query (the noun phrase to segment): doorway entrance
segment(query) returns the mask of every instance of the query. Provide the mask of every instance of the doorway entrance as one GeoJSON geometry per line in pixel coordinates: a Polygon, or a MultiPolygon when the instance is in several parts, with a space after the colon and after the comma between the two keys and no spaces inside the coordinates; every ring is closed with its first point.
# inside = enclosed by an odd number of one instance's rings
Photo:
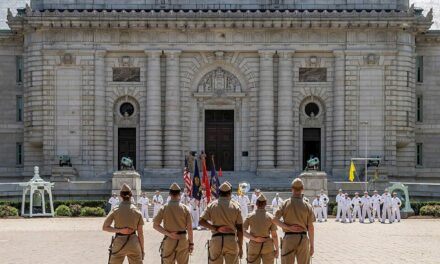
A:
{"type": "Polygon", "coordinates": [[[122,157],[128,157],[133,160],[133,165],[135,169],[136,167],[136,128],[118,128],[118,171],[120,168],[120,162],[122,157]]]}
{"type": "Polygon", "coordinates": [[[207,165],[209,170],[212,165],[211,158],[213,154],[217,171],[221,167],[223,171],[234,171],[234,110],[205,110],[205,152],[208,156],[207,165]]]}
{"type": "Polygon", "coordinates": [[[303,168],[305,168],[307,164],[307,160],[317,157],[320,161],[320,165],[321,163],[321,129],[319,128],[304,128],[303,131],[303,168]]]}

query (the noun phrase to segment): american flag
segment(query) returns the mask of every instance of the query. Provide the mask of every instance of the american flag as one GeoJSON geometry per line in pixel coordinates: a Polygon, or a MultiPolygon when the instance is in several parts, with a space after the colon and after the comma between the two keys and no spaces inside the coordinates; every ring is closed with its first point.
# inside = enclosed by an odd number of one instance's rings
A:
{"type": "Polygon", "coordinates": [[[185,168],[183,176],[184,181],[186,190],[186,194],[187,193],[189,197],[192,197],[192,182],[190,173],[188,169],[186,168],[185,168]]]}

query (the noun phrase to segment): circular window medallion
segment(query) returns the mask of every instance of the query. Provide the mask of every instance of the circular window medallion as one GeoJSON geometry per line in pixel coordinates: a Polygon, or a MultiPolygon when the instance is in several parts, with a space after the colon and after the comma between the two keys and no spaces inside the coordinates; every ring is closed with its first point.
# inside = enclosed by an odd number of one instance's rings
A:
{"type": "Polygon", "coordinates": [[[305,110],[306,115],[310,117],[314,117],[318,115],[320,110],[319,106],[316,103],[312,102],[306,105],[304,110],[305,110]]]}
{"type": "Polygon", "coordinates": [[[133,115],[134,111],[134,106],[130,103],[126,102],[121,105],[119,110],[121,115],[125,117],[129,117],[129,116],[133,115]]]}

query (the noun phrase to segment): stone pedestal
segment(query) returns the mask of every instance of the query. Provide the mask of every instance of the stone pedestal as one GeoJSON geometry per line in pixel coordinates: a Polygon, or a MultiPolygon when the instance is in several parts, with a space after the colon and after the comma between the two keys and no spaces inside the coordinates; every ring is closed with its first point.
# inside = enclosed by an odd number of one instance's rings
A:
{"type": "Polygon", "coordinates": [[[327,176],[326,172],[320,171],[308,171],[301,173],[299,177],[301,178],[304,184],[304,194],[311,202],[315,196],[320,194],[321,189],[323,189],[326,194],[328,195],[327,183],[327,176]]]}
{"type": "Polygon", "coordinates": [[[122,171],[117,171],[113,173],[112,180],[112,192],[114,192],[118,194],[119,195],[120,190],[123,184],[125,183],[130,186],[132,190],[133,196],[136,202],[139,197],[140,197],[141,193],[141,178],[138,172],[130,170],[124,170],[122,171]]]}
{"type": "Polygon", "coordinates": [[[61,167],[57,166],[52,168],[50,181],[55,182],[69,182],[74,180],[78,177],[78,173],[76,169],[72,167],[61,167]]]}

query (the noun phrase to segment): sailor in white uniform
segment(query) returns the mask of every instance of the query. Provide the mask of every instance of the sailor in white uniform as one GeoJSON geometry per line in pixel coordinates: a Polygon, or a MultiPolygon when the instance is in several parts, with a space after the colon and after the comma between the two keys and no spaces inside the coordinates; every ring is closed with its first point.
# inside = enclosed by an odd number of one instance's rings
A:
{"type": "Polygon", "coordinates": [[[343,195],[342,189],[339,189],[339,192],[337,196],[336,197],[337,208],[336,221],[339,221],[341,217],[342,213],[343,205],[344,199],[345,201],[344,193],[343,195]]]}
{"type": "Polygon", "coordinates": [[[272,201],[272,208],[274,216],[275,214],[275,213],[281,205],[283,202],[283,200],[280,196],[279,198],[279,193],[276,193],[276,194],[273,200],[272,201]]]}
{"type": "Polygon", "coordinates": [[[372,215],[373,222],[375,221],[376,215],[379,222],[380,220],[381,222],[381,211],[380,206],[382,203],[382,197],[379,195],[377,190],[375,190],[373,195],[371,198],[371,203],[373,208],[372,215]]]}
{"type": "Polygon", "coordinates": [[[117,206],[118,204],[119,206],[120,201],[117,195],[115,194],[117,193],[113,193],[111,198],[110,198],[108,202],[111,206],[111,209],[115,209],[113,208],[117,206]]]}
{"type": "Polygon", "coordinates": [[[402,203],[398,196],[397,198],[397,193],[394,192],[393,194],[392,203],[392,219],[395,221],[400,222],[401,218],[400,212],[400,208],[402,204],[402,203]]]}
{"type": "Polygon", "coordinates": [[[147,197],[145,192],[144,194],[143,192],[142,197],[139,198],[138,203],[139,204],[141,205],[141,211],[143,218],[145,218],[148,223],[149,221],[149,214],[148,210],[150,202],[148,197],[147,197]]]}
{"type": "Polygon", "coordinates": [[[200,209],[199,205],[200,203],[197,199],[193,198],[190,200],[189,207],[190,211],[192,220],[192,225],[193,229],[201,230],[200,229],[199,223],[200,213],[200,209]]]}
{"type": "Polygon", "coordinates": [[[371,216],[371,210],[372,206],[371,197],[369,196],[367,190],[366,192],[365,190],[364,195],[361,199],[362,209],[362,222],[360,223],[364,223],[366,218],[367,215],[370,223],[374,222],[373,221],[373,219],[371,216]]]}
{"type": "Polygon", "coordinates": [[[342,201],[342,223],[348,223],[346,222],[352,223],[352,204],[351,199],[347,193],[344,194],[344,199],[342,199],[343,203],[342,201]]]}
{"type": "Polygon", "coordinates": [[[312,205],[315,218],[316,221],[318,222],[322,222],[322,206],[320,201],[320,197],[318,194],[314,200],[313,199],[312,205]]]}
{"type": "Polygon", "coordinates": [[[382,223],[386,223],[385,222],[387,218],[390,224],[394,223],[393,222],[392,215],[391,216],[392,202],[392,198],[390,194],[388,193],[388,189],[385,189],[385,191],[383,195],[382,196],[383,203],[382,214],[382,223]]]}
{"type": "Polygon", "coordinates": [[[244,193],[240,193],[240,195],[238,197],[238,202],[240,206],[241,210],[242,218],[245,219],[247,218],[248,214],[248,207],[250,203],[249,197],[245,194],[244,193]]]}
{"type": "Polygon", "coordinates": [[[356,218],[357,216],[359,220],[362,224],[363,220],[361,212],[361,206],[362,204],[361,199],[358,192],[357,193],[356,191],[355,196],[352,200],[353,216],[353,222],[357,221],[356,220],[356,218]]]}
{"type": "Polygon", "coordinates": [[[153,219],[156,216],[159,211],[159,210],[162,206],[164,202],[163,199],[163,197],[161,196],[159,191],[156,191],[154,196],[153,197],[153,219]]]}
{"type": "Polygon", "coordinates": [[[320,202],[322,209],[323,220],[326,221],[327,221],[328,208],[327,207],[329,200],[328,196],[325,193],[323,189],[321,189],[320,200],[320,202]]]}

